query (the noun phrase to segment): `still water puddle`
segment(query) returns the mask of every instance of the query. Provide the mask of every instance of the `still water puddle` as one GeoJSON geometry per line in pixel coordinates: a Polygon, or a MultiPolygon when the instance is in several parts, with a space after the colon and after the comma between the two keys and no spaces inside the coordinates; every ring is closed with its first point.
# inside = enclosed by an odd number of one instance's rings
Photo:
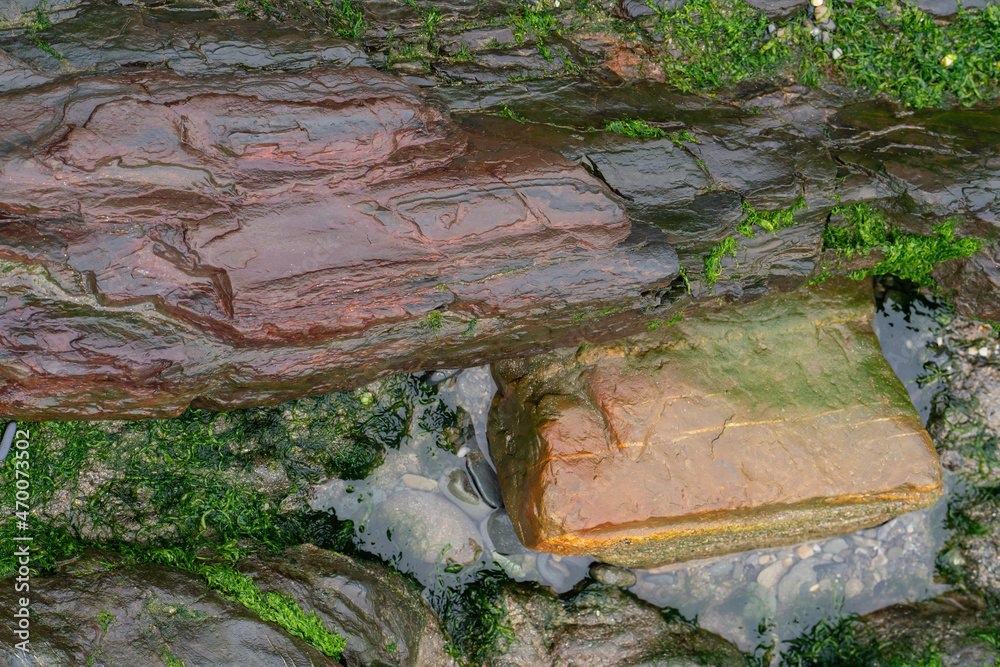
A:
{"type": "MultiPolygon", "coordinates": [[[[513,579],[535,581],[565,593],[585,578],[594,559],[561,557],[527,550],[518,542],[502,504],[485,437],[486,418],[495,387],[487,367],[423,375],[423,381],[437,385],[436,399],[419,409],[454,411],[458,435],[446,440],[426,424],[435,422],[414,414],[412,431],[397,449],[387,449],[383,464],[363,481],[331,480],[316,487],[310,505],[316,510],[333,510],[339,519],[354,522],[356,546],[415,576],[432,596],[475,579],[483,570],[502,569],[513,579]]],[[[946,506],[941,502],[924,511],[909,513],[874,529],[792,547],[765,549],[635,571],[638,580],[631,590],[639,597],[661,607],[671,607],[747,650],[779,638],[787,641],[805,631],[821,618],[850,613],[864,614],[891,604],[933,597],[948,589],[934,582],[934,560],[946,537],[942,527],[946,506]]],[[[932,302],[906,297],[891,285],[879,287],[880,306],[874,325],[887,360],[906,385],[925,423],[935,386],[916,382],[928,361],[939,362],[934,341],[944,312],[932,302]]]]}

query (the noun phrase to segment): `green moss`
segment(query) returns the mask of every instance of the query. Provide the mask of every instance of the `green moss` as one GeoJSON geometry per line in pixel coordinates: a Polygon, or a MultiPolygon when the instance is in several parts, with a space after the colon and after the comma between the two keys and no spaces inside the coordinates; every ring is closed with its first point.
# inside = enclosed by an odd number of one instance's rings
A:
{"type": "MultiPolygon", "coordinates": [[[[853,614],[833,620],[823,619],[802,635],[785,643],[780,664],[784,667],[944,667],[943,655],[933,644],[927,643],[917,646],[877,641],[864,631],[864,621],[853,614]]],[[[759,646],[756,664],[764,664],[760,654],[759,646]]],[[[970,639],[978,637],[974,631],[967,634],[970,639]]]]}
{"type": "Polygon", "coordinates": [[[176,658],[168,649],[163,656],[163,660],[166,667],[187,667],[186,663],[183,660],[176,658]]]}
{"type": "Polygon", "coordinates": [[[45,31],[53,25],[47,14],[48,10],[48,2],[42,2],[33,12],[29,21],[25,27],[28,34],[36,46],[60,61],[64,61],[63,56],[38,34],[45,31]]]}
{"type": "Polygon", "coordinates": [[[501,103],[501,109],[498,115],[519,122],[527,122],[527,119],[523,116],[510,109],[506,103],[501,103]]]}
{"type": "Polygon", "coordinates": [[[781,67],[790,57],[790,49],[779,40],[763,41],[770,21],[764,14],[742,3],[719,0],[689,0],[671,11],[652,2],[650,6],[658,13],[653,31],[665,37],[669,48],[678,49],[684,54],[680,59],[665,55],[662,64],[668,81],[684,91],[715,88],[745,79],[768,78],[777,74],[781,67]]]}
{"type": "MultiPolygon", "coordinates": [[[[219,413],[191,409],[175,419],[128,422],[51,422],[23,425],[30,431],[31,511],[26,516],[32,535],[32,564],[37,574],[55,571],[57,563],[92,545],[118,553],[132,545],[157,552],[157,562],[183,562],[193,553],[238,557],[257,547],[276,552],[290,545],[308,541],[339,550],[349,545],[343,524],[325,522],[314,516],[281,513],[280,504],[310,483],[335,475],[345,479],[364,478],[382,459],[385,447],[396,447],[410,435],[415,413],[440,407],[435,388],[411,376],[399,374],[359,390],[309,398],[274,407],[219,413]],[[281,485],[270,488],[257,468],[265,462],[281,470],[281,485]]],[[[0,577],[17,570],[13,538],[19,534],[15,515],[0,516],[0,577]]],[[[14,485],[0,486],[0,503],[15,508],[14,485]]]]}
{"type": "MultiPolygon", "coordinates": [[[[396,375],[355,391],[302,399],[277,406],[221,413],[193,409],[167,420],[27,423],[31,472],[30,509],[22,518],[10,512],[0,516],[0,579],[16,571],[15,537],[22,533],[17,521],[28,521],[33,573],[39,575],[57,572],[59,562],[94,547],[113,554],[106,566],[147,563],[177,567],[204,577],[206,582],[333,656],[342,648],[342,641],[284,596],[258,591],[230,565],[255,552],[277,553],[290,546],[308,542],[330,550],[352,552],[355,526],[326,513],[308,512],[298,494],[312,482],[332,476],[363,477],[380,461],[385,447],[398,447],[405,438],[417,437],[416,428],[451,435],[459,425],[458,412],[437,394],[437,388],[412,375],[396,375]]],[[[0,485],[0,504],[15,508],[15,485],[0,485]]],[[[97,618],[105,634],[116,620],[106,611],[97,618]]]]}
{"type": "Polygon", "coordinates": [[[944,524],[946,529],[955,531],[966,536],[982,536],[990,534],[992,530],[990,526],[982,523],[974,517],[972,510],[986,506],[995,506],[1000,508],[1000,483],[977,486],[973,486],[963,492],[954,493],[949,500],[948,509],[944,524]]]}
{"type": "Polygon", "coordinates": [[[679,275],[685,287],[686,291],[690,296],[691,293],[691,287],[689,279],[687,275],[686,268],[683,266],[679,266],[679,275]]]}
{"type": "MultiPolygon", "coordinates": [[[[350,0],[338,0],[327,5],[327,17],[339,36],[345,39],[362,39],[367,29],[362,9],[350,0]]],[[[322,6],[321,0],[314,0],[318,6],[322,6]]]]}
{"type": "Polygon", "coordinates": [[[954,20],[944,25],[908,3],[888,3],[881,0],[831,0],[828,4],[837,27],[824,44],[811,34],[803,19],[811,18],[809,10],[802,11],[785,21],[777,22],[773,33],[767,29],[771,21],[761,12],[734,0],[690,0],[672,11],[651,4],[658,14],[652,30],[663,37],[667,50],[681,50],[680,58],[665,53],[661,62],[668,81],[684,90],[712,90],[742,81],[790,77],[805,85],[815,86],[827,81],[844,83],[875,93],[885,93],[912,107],[936,106],[953,100],[966,105],[995,98],[1000,87],[1000,7],[990,5],[972,14],[961,9],[954,20]]]}
{"type": "Polygon", "coordinates": [[[437,335],[441,330],[443,326],[443,316],[441,312],[436,310],[429,313],[420,324],[421,328],[429,329],[437,335]]]}
{"type": "Polygon", "coordinates": [[[796,224],[794,214],[806,207],[804,199],[801,195],[790,208],[764,211],[758,210],[746,201],[743,202],[744,220],[736,227],[739,233],[748,238],[754,238],[755,234],[753,228],[758,227],[771,234],[779,230],[796,224]]]}
{"type": "Polygon", "coordinates": [[[453,57],[454,62],[471,62],[475,59],[473,55],[469,50],[467,46],[463,43],[460,47],[457,53],[453,57]]]}
{"type": "MultiPolygon", "coordinates": [[[[738,234],[747,239],[755,238],[756,232],[755,228],[760,228],[769,234],[797,224],[793,214],[807,206],[801,196],[789,208],[764,211],[758,210],[746,201],[743,202],[744,219],[738,224],[737,229],[738,234]]],[[[714,245],[704,259],[705,280],[709,286],[713,286],[720,276],[722,271],[722,259],[727,256],[737,258],[739,249],[746,247],[733,234],[714,245]]]]}
{"type": "Polygon", "coordinates": [[[704,262],[704,268],[706,281],[709,286],[713,286],[720,276],[722,271],[722,259],[728,255],[736,259],[738,250],[744,246],[736,242],[735,236],[729,236],[713,246],[705,257],[704,262]]]}
{"type": "Polygon", "coordinates": [[[1000,68],[1000,7],[991,5],[972,15],[961,8],[955,19],[947,25],[939,25],[933,17],[906,3],[891,6],[872,0],[860,0],[852,5],[840,1],[834,5],[837,29],[834,42],[845,54],[838,62],[850,83],[873,92],[884,92],[914,107],[934,106],[952,98],[966,105],[995,96],[1000,68]]]}
{"type": "Polygon", "coordinates": [[[673,132],[667,135],[670,140],[678,147],[683,148],[685,142],[698,144],[702,143],[692,134],[686,130],[675,132],[673,132]]]}
{"type": "Polygon", "coordinates": [[[271,592],[261,592],[250,578],[227,566],[207,565],[192,568],[205,578],[209,586],[225,594],[254,612],[262,619],[276,623],[292,634],[301,638],[328,656],[339,658],[346,645],[344,638],[326,629],[321,620],[314,611],[308,614],[287,594],[271,592]]]}
{"type": "Polygon", "coordinates": [[[513,631],[506,623],[506,610],[502,602],[502,587],[511,580],[500,570],[487,570],[480,573],[477,579],[460,590],[451,589],[444,591],[443,596],[431,601],[441,615],[450,639],[446,651],[457,659],[468,658],[472,665],[484,664],[505,639],[513,638],[513,631]]]}
{"type": "Polygon", "coordinates": [[[662,325],[664,327],[668,327],[674,325],[682,319],[682,312],[677,312],[672,318],[664,323],[659,319],[651,320],[647,325],[647,329],[650,331],[654,331],[662,325]]]}
{"type": "Polygon", "coordinates": [[[842,257],[866,256],[875,251],[880,251],[884,257],[873,268],[851,272],[851,277],[857,279],[876,274],[892,274],[923,286],[931,286],[935,284],[930,274],[937,264],[953,259],[970,256],[980,249],[984,242],[976,238],[957,239],[954,235],[958,220],[950,220],[934,226],[933,235],[920,235],[904,232],[891,225],[883,212],[863,204],[848,205],[834,208],[831,215],[842,217],[842,224],[829,223],[824,231],[824,248],[835,250],[842,257]]]}
{"type": "Polygon", "coordinates": [[[323,25],[343,39],[362,39],[367,29],[362,8],[352,0],[236,0],[236,9],[249,18],[266,18],[272,21],[295,21],[307,18],[318,24],[323,25]]]}
{"type": "Polygon", "coordinates": [[[558,31],[558,22],[553,14],[545,8],[545,3],[539,3],[535,5],[522,1],[513,9],[508,10],[507,18],[515,39],[516,43],[520,44],[527,40],[541,40],[558,31]]]}
{"type": "Polygon", "coordinates": [[[102,631],[102,636],[107,634],[108,629],[112,623],[116,620],[116,616],[105,610],[98,615],[98,621],[101,627],[102,631]]]}
{"type": "Polygon", "coordinates": [[[612,132],[633,138],[661,138],[667,136],[667,133],[662,129],[648,125],[646,121],[639,119],[631,119],[624,116],[621,120],[605,121],[605,131],[612,132]]]}

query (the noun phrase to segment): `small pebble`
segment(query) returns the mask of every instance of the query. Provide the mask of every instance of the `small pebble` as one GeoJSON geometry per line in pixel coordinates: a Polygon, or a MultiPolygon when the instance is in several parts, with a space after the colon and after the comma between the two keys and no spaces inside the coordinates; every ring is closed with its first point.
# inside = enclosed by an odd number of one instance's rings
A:
{"type": "Polygon", "coordinates": [[[828,16],[830,10],[826,5],[821,5],[814,8],[814,16],[817,21],[821,21],[828,16]]]}
{"type": "Polygon", "coordinates": [[[839,48],[835,48],[832,53],[832,56],[834,60],[836,60],[840,58],[843,54],[842,50],[839,48]]]}
{"type": "Polygon", "coordinates": [[[811,0],[811,5],[814,7],[818,7],[824,5],[824,0],[811,0]]]}
{"type": "Polygon", "coordinates": [[[805,559],[811,557],[814,553],[812,545],[802,545],[797,548],[796,552],[800,559],[805,559]]]}
{"type": "Polygon", "coordinates": [[[473,506],[482,505],[475,488],[463,470],[456,469],[451,471],[446,482],[447,488],[451,495],[462,503],[473,506]]]}
{"type": "Polygon", "coordinates": [[[856,578],[852,578],[847,583],[845,587],[845,595],[849,598],[855,597],[861,594],[865,589],[863,582],[856,578]]]}
{"type": "Polygon", "coordinates": [[[823,44],[827,44],[831,42],[832,41],[832,37],[829,32],[825,31],[823,31],[821,37],[821,41],[823,44]]]}
{"type": "Polygon", "coordinates": [[[776,562],[763,569],[757,576],[756,581],[760,586],[769,589],[775,586],[783,573],[785,569],[781,562],[776,562]]]}
{"type": "Polygon", "coordinates": [[[826,543],[823,548],[823,551],[830,554],[838,554],[848,548],[847,542],[842,538],[834,538],[826,543]]]}
{"type": "Polygon", "coordinates": [[[464,458],[469,452],[469,448],[468,447],[463,445],[458,451],[455,455],[460,458],[464,458]]]}
{"type": "Polygon", "coordinates": [[[402,481],[405,486],[412,489],[424,491],[432,491],[438,488],[438,481],[422,476],[408,473],[402,476],[402,481]]]}
{"type": "Polygon", "coordinates": [[[593,563],[590,568],[590,576],[600,583],[610,586],[621,588],[629,588],[633,586],[637,583],[637,578],[634,572],[624,568],[602,563],[593,563]]]}

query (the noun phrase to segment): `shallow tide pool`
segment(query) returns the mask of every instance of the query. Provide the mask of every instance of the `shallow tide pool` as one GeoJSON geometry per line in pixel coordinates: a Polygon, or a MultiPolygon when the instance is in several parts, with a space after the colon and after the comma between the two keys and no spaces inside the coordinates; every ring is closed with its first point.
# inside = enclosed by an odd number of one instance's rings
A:
{"type": "MultiPolygon", "coordinates": [[[[485,436],[486,416],[496,387],[486,366],[458,371],[440,371],[420,376],[422,382],[436,386],[436,396],[418,409],[411,422],[410,432],[397,449],[386,449],[383,463],[364,480],[331,479],[314,487],[310,505],[315,510],[327,510],[354,524],[356,547],[380,557],[419,580],[432,597],[476,579],[484,570],[501,569],[517,581],[533,580],[565,593],[587,577],[593,559],[563,557],[530,551],[519,544],[503,508],[485,436]],[[447,411],[450,437],[445,438],[426,413],[447,411]]],[[[851,613],[865,614],[888,605],[933,597],[949,587],[934,582],[935,558],[946,538],[943,522],[947,504],[941,500],[932,508],[903,515],[877,528],[795,546],[753,551],[635,571],[637,582],[631,589],[638,597],[665,608],[673,608],[750,652],[761,643],[792,639],[822,618],[851,613]]],[[[935,346],[935,334],[948,314],[936,303],[906,295],[889,282],[876,285],[879,306],[873,326],[880,339],[886,359],[906,385],[924,423],[928,419],[935,385],[918,383],[927,362],[944,363],[935,346]]]]}

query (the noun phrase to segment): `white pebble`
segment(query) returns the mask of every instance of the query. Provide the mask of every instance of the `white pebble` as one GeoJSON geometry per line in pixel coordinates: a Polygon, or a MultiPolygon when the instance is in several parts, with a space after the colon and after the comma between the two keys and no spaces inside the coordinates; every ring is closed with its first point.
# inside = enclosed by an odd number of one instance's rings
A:
{"type": "Polygon", "coordinates": [[[469,449],[468,447],[463,445],[458,451],[456,454],[459,458],[464,458],[469,453],[469,449]]]}
{"type": "Polygon", "coordinates": [[[811,5],[815,7],[818,7],[824,4],[824,0],[811,0],[811,5]]]}
{"type": "Polygon", "coordinates": [[[432,491],[437,489],[438,485],[437,481],[426,477],[407,473],[402,476],[402,481],[405,486],[414,490],[427,491],[432,491]]]}
{"type": "Polygon", "coordinates": [[[989,357],[991,352],[990,351],[987,347],[981,347],[979,350],[979,355],[983,357],[989,357]]]}
{"type": "Polygon", "coordinates": [[[842,50],[839,48],[834,48],[833,52],[831,54],[834,60],[839,59],[843,54],[842,50]]]}

